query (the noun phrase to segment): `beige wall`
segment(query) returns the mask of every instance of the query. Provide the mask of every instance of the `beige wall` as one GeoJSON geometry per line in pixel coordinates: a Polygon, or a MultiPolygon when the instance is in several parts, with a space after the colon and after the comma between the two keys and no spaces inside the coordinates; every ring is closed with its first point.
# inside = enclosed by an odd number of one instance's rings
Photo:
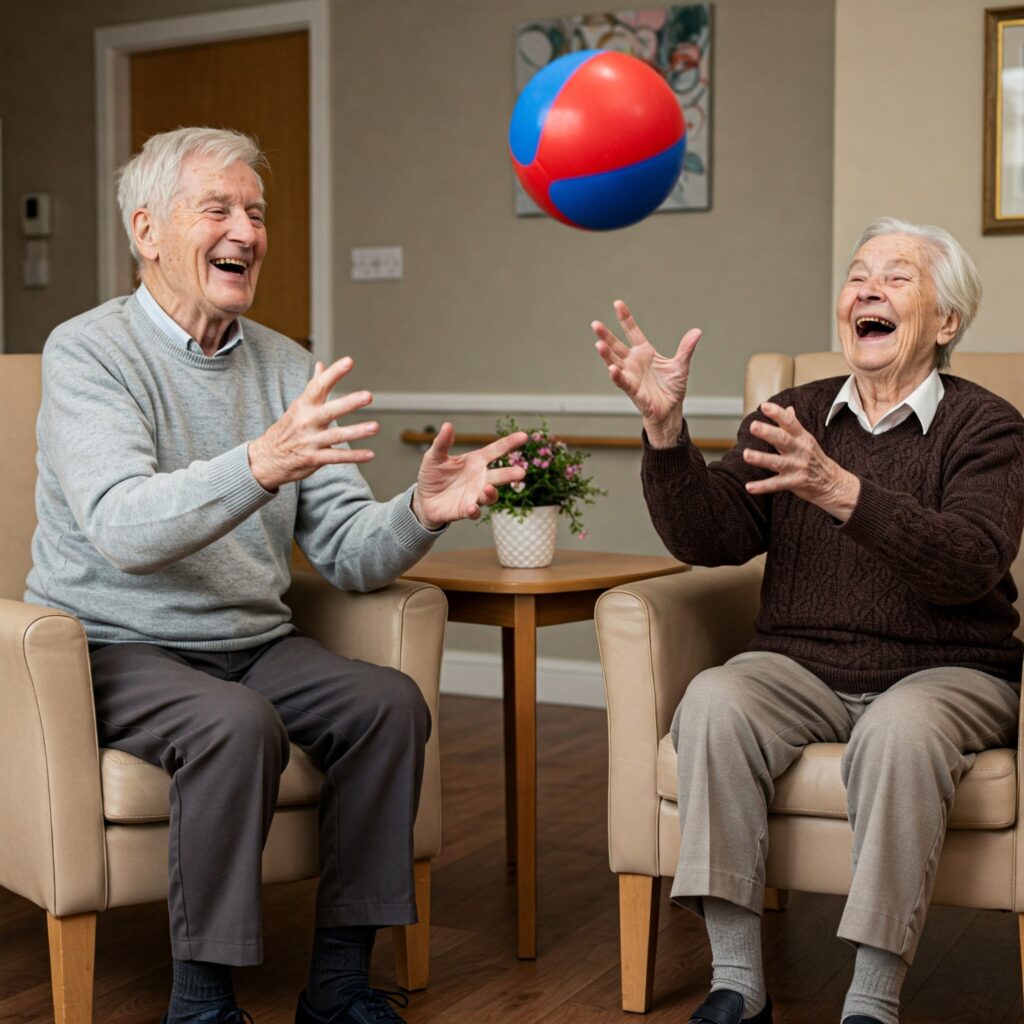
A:
{"type": "MultiPolygon", "coordinates": [[[[633,228],[606,234],[581,233],[547,220],[515,218],[505,134],[514,98],[512,40],[517,22],[601,5],[544,0],[339,0],[332,4],[332,88],[337,289],[334,351],[356,356],[358,384],[386,390],[609,393],[604,368],[592,350],[589,321],[610,315],[613,298],[628,297],[653,340],[667,348],[692,323],[706,328],[690,392],[697,395],[738,394],[748,354],[766,349],[796,352],[824,347],[831,333],[833,5],[821,0],[719,0],[714,6],[712,211],[658,215],[633,228]],[[405,249],[405,279],[397,283],[357,284],[347,279],[351,246],[394,244],[405,249]]],[[[244,5],[234,0],[5,0],[0,7],[0,115],[4,120],[5,297],[8,351],[38,351],[52,326],[96,303],[95,161],[92,34],[95,27],[244,5]],[[57,230],[52,243],[52,287],[28,292],[20,287],[21,240],[12,229],[21,192],[48,189],[55,197],[57,230]]],[[[636,451],[594,455],[589,469],[612,494],[588,515],[591,548],[660,551],[640,499],[636,451]]],[[[408,484],[419,455],[397,442],[398,431],[447,416],[442,408],[434,416],[387,414],[369,478],[382,496],[408,484]]],[[[550,629],[542,640],[543,654],[596,658],[591,626],[550,629]]],[[[568,432],[635,433],[632,418],[587,420],[551,417],[552,426],[568,432]]],[[[442,545],[488,545],[486,530],[462,525],[442,545]]],[[[465,629],[452,637],[459,647],[493,647],[492,632],[465,629]]],[[[456,422],[464,430],[490,428],[494,418],[462,416],[456,422]]],[[[699,431],[729,433],[731,421],[698,424],[699,431]]]]}
{"type": "Polygon", "coordinates": [[[1024,235],[988,236],[981,235],[984,68],[984,9],[994,4],[979,0],[838,0],[836,18],[834,250],[835,281],[845,269],[852,245],[863,226],[877,215],[893,215],[940,225],[951,231],[975,258],[986,289],[980,314],[962,344],[965,349],[1002,351],[1020,349],[1024,332],[1024,235]]]}

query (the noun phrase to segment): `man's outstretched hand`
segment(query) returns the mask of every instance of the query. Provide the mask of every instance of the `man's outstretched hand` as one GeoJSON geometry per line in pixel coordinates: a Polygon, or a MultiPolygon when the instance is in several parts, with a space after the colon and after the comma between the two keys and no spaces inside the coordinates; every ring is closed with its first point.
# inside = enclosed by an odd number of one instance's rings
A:
{"type": "Polygon", "coordinates": [[[446,421],[442,426],[422,460],[412,503],[412,510],[424,527],[437,530],[451,521],[479,518],[482,505],[492,504],[497,498],[497,486],[523,479],[526,472],[525,467],[488,468],[489,464],[521,446],[527,439],[526,432],[517,432],[500,438],[484,447],[456,456],[449,454],[455,435],[454,426],[446,421]]]}

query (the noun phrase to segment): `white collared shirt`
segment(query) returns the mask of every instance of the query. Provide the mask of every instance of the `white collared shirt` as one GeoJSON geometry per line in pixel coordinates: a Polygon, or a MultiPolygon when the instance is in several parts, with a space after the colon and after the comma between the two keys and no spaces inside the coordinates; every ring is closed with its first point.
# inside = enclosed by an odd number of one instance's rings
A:
{"type": "MultiPolygon", "coordinates": [[[[158,303],[144,284],[140,284],[135,294],[141,306],[155,325],[168,337],[181,344],[186,351],[191,351],[205,356],[201,347],[158,303]]],[[[240,318],[236,318],[228,327],[223,344],[214,354],[214,358],[221,356],[239,345],[244,340],[242,327],[240,318]]]]}
{"type": "Polygon", "coordinates": [[[872,426],[863,408],[856,385],[855,377],[851,374],[844,383],[832,405],[825,421],[826,428],[844,406],[854,413],[863,429],[873,434],[882,434],[906,420],[912,413],[916,413],[922,429],[922,433],[926,434],[934,418],[938,405],[944,394],[944,387],[937,369],[933,369],[921,384],[899,404],[888,411],[872,426]]]}

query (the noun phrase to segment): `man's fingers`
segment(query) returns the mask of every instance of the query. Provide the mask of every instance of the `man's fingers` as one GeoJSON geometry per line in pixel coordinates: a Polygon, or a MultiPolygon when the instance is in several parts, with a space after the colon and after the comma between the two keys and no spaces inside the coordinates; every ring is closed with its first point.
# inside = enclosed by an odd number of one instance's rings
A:
{"type": "Polygon", "coordinates": [[[318,447],[330,447],[355,441],[376,435],[380,428],[376,421],[368,421],[360,423],[336,427],[325,431],[317,437],[318,447]]]}
{"type": "Polygon", "coordinates": [[[528,437],[526,432],[520,431],[499,438],[477,451],[489,464],[516,449],[527,441],[528,437]]]}
{"type": "Polygon", "coordinates": [[[449,422],[444,422],[434,438],[430,448],[426,454],[437,461],[442,462],[446,460],[455,438],[454,426],[449,422]]]}
{"type": "Polygon", "coordinates": [[[333,389],[344,376],[351,371],[354,364],[351,357],[345,356],[325,368],[322,363],[316,363],[317,370],[306,386],[305,393],[311,399],[318,402],[325,402],[333,389]]]}
{"type": "Polygon", "coordinates": [[[373,392],[362,390],[347,394],[325,403],[317,413],[317,420],[324,425],[334,420],[339,419],[373,403],[373,392]]]}
{"type": "Polygon", "coordinates": [[[521,480],[526,476],[526,468],[521,466],[515,467],[504,467],[488,470],[485,477],[487,486],[498,486],[521,480]]]}

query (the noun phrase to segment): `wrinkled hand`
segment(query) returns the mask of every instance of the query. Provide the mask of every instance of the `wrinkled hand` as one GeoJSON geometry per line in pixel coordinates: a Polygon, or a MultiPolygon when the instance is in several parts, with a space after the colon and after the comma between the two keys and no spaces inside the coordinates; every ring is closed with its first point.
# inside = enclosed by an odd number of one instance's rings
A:
{"type": "Polygon", "coordinates": [[[843,523],[850,517],[859,497],[860,481],[856,476],[845,470],[823,452],[817,441],[800,423],[793,408],[765,402],[759,410],[775,424],[754,420],[751,424],[751,432],[774,448],[774,453],[749,448],[744,449],[743,456],[747,463],[774,472],[774,476],[746,483],[746,490],[752,494],[767,494],[787,490],[802,499],[816,505],[843,523]]]}
{"type": "Polygon", "coordinates": [[[700,329],[691,329],[682,337],[674,357],[664,357],[656,351],[637,324],[625,302],[617,301],[614,306],[617,317],[630,344],[626,345],[598,320],[590,324],[598,340],[595,347],[608,368],[610,380],[630,397],[642,416],[649,440],[656,448],[675,444],[682,427],[683,409],[692,354],[701,336],[700,329]]]}
{"type": "Polygon", "coordinates": [[[363,463],[373,459],[373,452],[365,449],[339,448],[335,446],[374,435],[379,429],[379,423],[370,421],[344,426],[333,425],[335,420],[370,404],[373,396],[369,391],[358,391],[334,400],[328,400],[332,390],[353,367],[351,357],[343,357],[327,367],[318,361],[314,373],[303,392],[289,406],[283,415],[262,435],[247,446],[250,468],[256,480],[268,491],[276,491],[281,485],[306,478],[324,465],[346,463],[363,463]]]}
{"type": "Polygon", "coordinates": [[[463,518],[476,519],[480,514],[480,506],[493,503],[497,498],[497,486],[523,479],[526,472],[525,467],[488,468],[489,464],[519,447],[527,440],[526,432],[518,432],[502,437],[482,448],[457,456],[449,455],[455,435],[453,424],[445,422],[422,460],[412,503],[413,512],[427,529],[437,529],[446,524],[463,518]]]}

